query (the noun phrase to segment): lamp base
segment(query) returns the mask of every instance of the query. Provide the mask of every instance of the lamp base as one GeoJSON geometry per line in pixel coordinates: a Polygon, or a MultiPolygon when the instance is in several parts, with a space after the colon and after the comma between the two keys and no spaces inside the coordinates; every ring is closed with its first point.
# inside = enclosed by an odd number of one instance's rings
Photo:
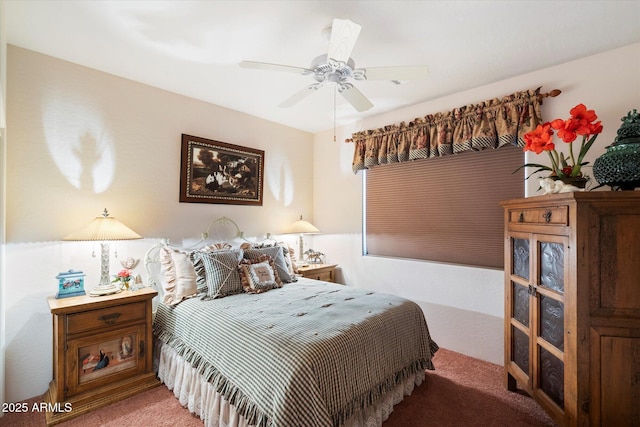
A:
{"type": "Polygon", "coordinates": [[[109,278],[109,241],[101,242],[101,276],[100,283],[90,291],[89,296],[101,296],[113,294],[120,292],[121,290],[120,286],[117,286],[112,283],[109,278]]]}
{"type": "Polygon", "coordinates": [[[119,286],[111,285],[106,286],[104,285],[98,285],[90,291],[89,295],[92,296],[101,296],[113,294],[121,292],[121,288],[119,286]]]}

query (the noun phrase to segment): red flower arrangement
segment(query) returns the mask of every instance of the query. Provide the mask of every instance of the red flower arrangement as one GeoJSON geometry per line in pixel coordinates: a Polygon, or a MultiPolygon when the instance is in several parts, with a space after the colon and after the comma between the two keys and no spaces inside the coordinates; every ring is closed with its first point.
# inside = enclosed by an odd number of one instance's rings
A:
{"type": "Polygon", "coordinates": [[[520,167],[536,167],[539,168],[530,175],[547,170],[551,172],[550,177],[556,178],[583,177],[581,167],[589,163],[582,160],[595,141],[598,135],[602,132],[603,128],[594,110],[588,110],[584,104],[579,104],[570,110],[571,117],[566,120],[558,119],[538,125],[536,129],[524,135],[525,144],[524,151],[532,151],[538,154],[546,151],[551,161],[551,166],[534,163],[528,163],[520,167]],[[557,130],[557,134],[564,142],[569,144],[569,153],[568,157],[557,151],[553,140],[554,130],[557,130]],[[581,146],[577,158],[574,157],[573,142],[577,139],[578,135],[582,136],[581,146]]]}

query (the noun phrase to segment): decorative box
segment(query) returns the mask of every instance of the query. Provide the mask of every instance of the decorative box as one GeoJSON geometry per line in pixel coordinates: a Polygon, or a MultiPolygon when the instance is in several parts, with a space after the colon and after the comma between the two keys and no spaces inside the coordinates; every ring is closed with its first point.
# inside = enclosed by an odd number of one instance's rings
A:
{"type": "Polygon", "coordinates": [[[56,298],[62,298],[85,295],[84,284],[84,278],[85,276],[82,271],[67,270],[69,271],[59,273],[56,277],[58,280],[59,286],[59,290],[55,297],[56,298]]]}

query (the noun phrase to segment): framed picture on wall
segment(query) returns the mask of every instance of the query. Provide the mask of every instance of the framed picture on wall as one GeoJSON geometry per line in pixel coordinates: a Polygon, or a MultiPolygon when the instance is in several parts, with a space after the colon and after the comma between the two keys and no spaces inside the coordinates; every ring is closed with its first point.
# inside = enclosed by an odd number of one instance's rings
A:
{"type": "Polygon", "coordinates": [[[264,158],[264,151],[216,141],[190,135],[182,134],[180,193],[180,202],[251,205],[263,205],[264,158]]]}

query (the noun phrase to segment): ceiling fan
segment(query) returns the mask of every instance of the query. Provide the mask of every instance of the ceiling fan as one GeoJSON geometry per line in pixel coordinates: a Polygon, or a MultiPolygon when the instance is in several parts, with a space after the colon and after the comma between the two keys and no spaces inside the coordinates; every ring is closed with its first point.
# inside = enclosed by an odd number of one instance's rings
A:
{"type": "Polygon", "coordinates": [[[240,66],[244,68],[262,69],[276,71],[281,71],[305,75],[311,75],[316,81],[301,90],[281,103],[279,107],[291,107],[326,84],[333,84],[338,92],[359,112],[368,111],[373,105],[365,95],[352,84],[349,80],[390,80],[397,84],[405,80],[417,80],[426,78],[428,74],[427,66],[400,66],[361,68],[356,68],[354,60],[350,56],[362,27],[358,24],[346,19],[334,19],[331,27],[324,31],[330,31],[328,52],[315,58],[309,68],[249,61],[241,61],[240,66]]]}

